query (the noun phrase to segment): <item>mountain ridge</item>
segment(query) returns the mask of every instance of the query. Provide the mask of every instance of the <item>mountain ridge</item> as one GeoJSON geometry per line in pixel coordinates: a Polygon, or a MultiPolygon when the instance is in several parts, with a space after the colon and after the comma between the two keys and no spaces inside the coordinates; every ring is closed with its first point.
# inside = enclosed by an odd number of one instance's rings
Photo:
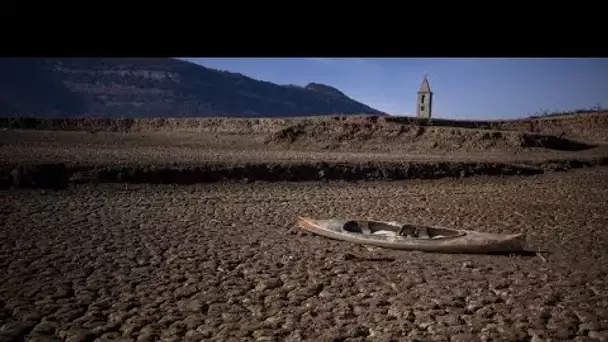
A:
{"type": "Polygon", "coordinates": [[[331,86],[313,82],[305,86],[281,85],[257,79],[238,73],[210,68],[187,61],[173,58],[1,58],[0,63],[0,73],[6,76],[0,79],[0,115],[11,116],[133,118],[168,117],[284,117],[330,115],[334,114],[347,115],[385,115],[387,114],[353,99],[331,86]]]}

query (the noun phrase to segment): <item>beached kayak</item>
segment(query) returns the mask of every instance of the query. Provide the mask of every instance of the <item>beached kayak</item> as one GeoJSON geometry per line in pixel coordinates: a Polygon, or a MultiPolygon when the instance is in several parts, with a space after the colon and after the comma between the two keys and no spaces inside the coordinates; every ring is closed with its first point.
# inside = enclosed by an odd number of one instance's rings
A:
{"type": "Polygon", "coordinates": [[[430,252],[449,253],[513,253],[525,251],[526,234],[497,234],[440,227],[411,225],[392,222],[357,220],[325,219],[314,219],[303,217],[298,217],[297,222],[299,229],[330,238],[355,243],[394,249],[430,252]]]}

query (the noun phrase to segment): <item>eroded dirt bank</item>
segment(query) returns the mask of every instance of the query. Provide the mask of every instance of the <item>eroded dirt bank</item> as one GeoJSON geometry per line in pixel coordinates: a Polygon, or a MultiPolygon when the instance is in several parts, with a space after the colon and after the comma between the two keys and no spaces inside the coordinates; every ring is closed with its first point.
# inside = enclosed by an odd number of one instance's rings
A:
{"type": "Polygon", "coordinates": [[[608,191],[608,171],[604,167],[525,177],[498,178],[479,177],[456,180],[414,180],[405,182],[335,183],[212,184],[185,186],[159,185],[81,185],[58,191],[23,189],[0,192],[0,340],[8,341],[390,341],[600,341],[608,336],[608,242],[606,238],[608,191]],[[315,236],[296,234],[290,229],[297,214],[314,217],[353,217],[404,221],[503,233],[521,231],[529,235],[531,244],[549,250],[543,257],[515,257],[430,254],[369,249],[315,236]],[[383,257],[385,261],[369,261],[373,257],[383,257]]]}
{"type": "Polygon", "coordinates": [[[564,135],[550,135],[527,131],[467,128],[456,125],[449,127],[433,124],[434,125],[407,124],[385,118],[374,120],[367,118],[342,118],[338,120],[311,120],[295,123],[266,136],[263,142],[268,146],[279,146],[286,149],[391,152],[433,151],[435,153],[449,153],[455,151],[481,152],[498,151],[514,153],[534,149],[561,151],[581,151],[591,149],[598,146],[592,143],[570,139],[564,135]]]}
{"type": "Polygon", "coordinates": [[[150,119],[111,118],[46,118],[24,117],[0,117],[0,128],[36,130],[107,132],[180,132],[223,133],[246,135],[272,134],[289,128],[305,126],[318,128],[331,126],[335,130],[340,130],[343,125],[358,126],[361,131],[380,125],[383,129],[399,131],[402,126],[406,129],[415,129],[419,127],[436,127],[526,132],[548,135],[564,136],[577,140],[596,142],[608,142],[608,135],[605,128],[608,127],[608,113],[601,111],[591,111],[567,115],[507,120],[485,121],[433,119],[430,125],[426,120],[411,117],[389,116],[383,117],[363,115],[359,116],[323,116],[280,118],[157,118],[150,119]]]}
{"type": "Polygon", "coordinates": [[[578,168],[603,166],[608,165],[608,157],[599,158],[526,161],[508,163],[494,162],[422,162],[305,162],[273,163],[207,163],[191,165],[164,165],[160,164],[144,165],[91,165],[60,163],[29,163],[0,165],[0,187],[51,188],[59,189],[68,187],[70,183],[140,183],[163,184],[185,184],[227,182],[252,182],[256,181],[273,182],[289,181],[294,182],[343,180],[348,181],[388,181],[414,179],[460,178],[485,175],[496,176],[532,175],[578,168]]]}

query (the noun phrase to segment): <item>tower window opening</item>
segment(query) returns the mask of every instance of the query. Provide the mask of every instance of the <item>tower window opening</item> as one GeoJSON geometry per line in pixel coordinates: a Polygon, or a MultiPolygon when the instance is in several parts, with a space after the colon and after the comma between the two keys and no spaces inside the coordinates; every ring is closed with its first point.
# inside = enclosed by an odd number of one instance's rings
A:
{"type": "Polygon", "coordinates": [[[421,103],[422,105],[425,101],[425,95],[423,95],[425,94],[421,95],[421,103]]]}
{"type": "Polygon", "coordinates": [[[420,108],[421,111],[424,111],[425,110],[425,106],[423,104],[420,108]]]}

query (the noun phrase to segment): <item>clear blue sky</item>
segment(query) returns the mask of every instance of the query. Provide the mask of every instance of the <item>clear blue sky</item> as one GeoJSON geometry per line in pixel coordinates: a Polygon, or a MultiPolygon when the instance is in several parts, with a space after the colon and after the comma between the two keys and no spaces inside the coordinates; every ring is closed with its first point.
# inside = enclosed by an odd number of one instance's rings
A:
{"type": "Polygon", "coordinates": [[[416,93],[423,77],[427,73],[434,96],[433,117],[461,119],[485,119],[522,117],[542,110],[556,111],[586,108],[598,105],[608,108],[608,59],[559,58],[179,58],[213,68],[241,73],[250,77],[279,84],[294,84],[303,86],[311,82],[322,83],[335,87],[354,99],[392,115],[415,115],[416,93]]]}

